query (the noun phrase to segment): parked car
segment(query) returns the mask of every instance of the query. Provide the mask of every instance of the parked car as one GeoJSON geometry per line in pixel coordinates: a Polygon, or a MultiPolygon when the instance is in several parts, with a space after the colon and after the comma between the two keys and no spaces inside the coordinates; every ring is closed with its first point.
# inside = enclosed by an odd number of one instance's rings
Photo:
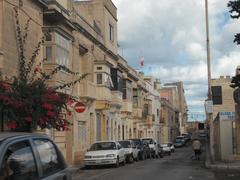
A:
{"type": "Polygon", "coordinates": [[[85,163],[85,167],[87,168],[92,166],[109,165],[113,165],[116,167],[118,167],[120,163],[124,164],[125,166],[125,152],[121,145],[118,142],[114,141],[99,141],[101,142],[97,142],[91,145],[90,149],[86,152],[84,161],[85,163]]]}
{"type": "Polygon", "coordinates": [[[158,146],[156,142],[157,141],[151,138],[143,138],[142,141],[143,139],[143,143],[148,145],[150,149],[150,151],[151,157],[155,158],[158,157],[158,146]]]}
{"type": "Polygon", "coordinates": [[[169,142],[168,145],[170,146],[171,152],[175,152],[175,147],[173,143],[171,142],[169,142]]]}
{"type": "Polygon", "coordinates": [[[131,140],[135,143],[136,147],[139,151],[138,152],[138,159],[143,160],[144,160],[148,157],[147,156],[148,151],[150,156],[150,148],[148,147],[145,146],[147,145],[144,145],[141,139],[129,139],[131,140]]]}
{"type": "Polygon", "coordinates": [[[176,138],[175,142],[174,143],[174,147],[178,148],[179,147],[183,147],[185,144],[184,140],[180,138],[176,138]]]}
{"type": "Polygon", "coordinates": [[[34,179],[45,180],[53,180],[57,179],[62,180],[71,180],[71,175],[70,170],[63,156],[58,148],[54,142],[46,136],[42,135],[26,133],[0,133],[0,179],[12,179],[10,180],[19,179],[30,180],[34,179]]]}
{"type": "Polygon", "coordinates": [[[163,143],[165,144],[161,144],[161,146],[163,150],[163,154],[171,155],[171,149],[169,143],[163,143]]]}
{"type": "Polygon", "coordinates": [[[158,156],[161,158],[163,158],[164,154],[163,149],[159,143],[158,146],[158,156]]]}
{"type": "Polygon", "coordinates": [[[182,135],[184,138],[185,142],[189,142],[187,141],[191,140],[191,135],[187,133],[183,133],[182,135]]]}
{"type": "Polygon", "coordinates": [[[125,152],[125,157],[127,162],[132,163],[134,162],[134,160],[138,161],[138,153],[139,151],[136,147],[135,143],[131,140],[126,140],[122,141],[119,141],[120,144],[123,148],[125,152]]]}

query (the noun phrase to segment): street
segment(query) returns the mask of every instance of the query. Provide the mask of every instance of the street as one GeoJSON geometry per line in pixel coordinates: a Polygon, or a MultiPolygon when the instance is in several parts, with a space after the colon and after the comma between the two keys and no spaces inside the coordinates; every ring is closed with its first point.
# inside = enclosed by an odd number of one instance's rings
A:
{"type": "Polygon", "coordinates": [[[169,180],[167,179],[176,180],[185,180],[189,179],[198,180],[236,180],[240,178],[240,172],[215,171],[209,170],[204,167],[204,156],[201,161],[191,160],[192,151],[190,146],[186,147],[180,148],[170,156],[166,156],[162,159],[150,159],[143,161],[136,162],[133,164],[127,164],[116,169],[112,167],[98,168],[87,170],[79,170],[77,174],[74,176],[73,180],[79,180],[77,179],[86,180],[169,180]]]}

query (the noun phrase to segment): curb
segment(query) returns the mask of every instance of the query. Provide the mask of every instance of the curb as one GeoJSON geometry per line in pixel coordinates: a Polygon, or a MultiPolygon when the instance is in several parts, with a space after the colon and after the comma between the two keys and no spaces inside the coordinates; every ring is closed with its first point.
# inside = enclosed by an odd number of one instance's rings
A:
{"type": "Polygon", "coordinates": [[[220,170],[240,170],[240,165],[225,164],[211,164],[207,162],[205,162],[205,167],[209,169],[220,170]]]}
{"type": "Polygon", "coordinates": [[[236,164],[227,163],[223,163],[217,164],[211,163],[210,159],[209,150],[208,141],[206,144],[206,148],[205,163],[204,161],[205,168],[209,169],[220,170],[240,170],[240,163],[236,164]]]}
{"type": "Polygon", "coordinates": [[[82,169],[83,171],[84,166],[69,166],[69,171],[70,169],[71,174],[76,174],[80,172],[82,169]]]}

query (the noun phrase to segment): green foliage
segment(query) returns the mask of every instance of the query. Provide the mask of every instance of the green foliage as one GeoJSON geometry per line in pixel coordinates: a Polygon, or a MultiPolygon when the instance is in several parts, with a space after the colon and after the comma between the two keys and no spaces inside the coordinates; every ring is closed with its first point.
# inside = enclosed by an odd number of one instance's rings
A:
{"type": "MultiPolygon", "coordinates": [[[[231,18],[236,19],[238,19],[240,16],[240,0],[236,0],[234,1],[229,1],[227,5],[230,9],[229,11],[231,15],[230,14],[231,18]]],[[[238,44],[239,46],[240,42],[240,35],[238,32],[235,36],[234,40],[233,42],[238,44]]]]}

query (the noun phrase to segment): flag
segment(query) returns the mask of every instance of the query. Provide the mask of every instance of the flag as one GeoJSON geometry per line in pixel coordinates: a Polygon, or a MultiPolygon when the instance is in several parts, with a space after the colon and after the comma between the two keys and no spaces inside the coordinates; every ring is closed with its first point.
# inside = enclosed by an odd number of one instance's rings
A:
{"type": "Polygon", "coordinates": [[[144,57],[142,56],[140,60],[140,64],[143,68],[144,64],[144,57]]]}

